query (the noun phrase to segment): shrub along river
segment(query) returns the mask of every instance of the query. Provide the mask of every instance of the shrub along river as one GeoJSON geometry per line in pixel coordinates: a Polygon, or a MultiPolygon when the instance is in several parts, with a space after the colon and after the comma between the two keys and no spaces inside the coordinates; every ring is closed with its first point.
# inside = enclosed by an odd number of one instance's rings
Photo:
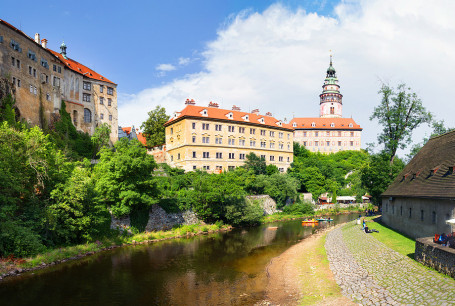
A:
{"type": "Polygon", "coordinates": [[[334,216],[330,225],[325,221],[314,227],[302,225],[300,220],[267,224],[251,228],[236,229],[226,232],[164,241],[147,245],[127,246],[103,252],[75,261],[65,263],[38,271],[26,273],[0,282],[0,305],[213,305],[217,304],[250,305],[264,299],[267,282],[266,266],[273,257],[277,256],[302,239],[314,233],[315,229],[334,225],[356,219],[357,214],[334,216]]]}

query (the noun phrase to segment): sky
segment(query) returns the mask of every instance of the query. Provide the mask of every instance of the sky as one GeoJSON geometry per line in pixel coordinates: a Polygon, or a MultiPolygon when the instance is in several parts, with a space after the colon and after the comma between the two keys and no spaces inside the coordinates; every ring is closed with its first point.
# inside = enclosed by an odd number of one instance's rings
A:
{"type": "MultiPolygon", "coordinates": [[[[272,112],[273,116],[282,120],[294,117],[316,117],[319,113],[319,97],[331,53],[343,96],[343,116],[352,118],[363,127],[362,146],[375,141],[382,127],[368,118],[380,101],[378,91],[383,83],[395,86],[404,82],[420,97],[425,107],[439,120],[444,120],[447,126],[455,127],[453,116],[455,105],[450,99],[452,88],[452,73],[455,69],[455,20],[453,16],[455,1],[447,0],[427,1],[421,0],[272,1],[224,0],[134,1],[80,1],[76,2],[44,1],[4,1],[0,2],[0,17],[32,36],[36,33],[49,40],[48,46],[56,51],[64,40],[69,57],[82,63],[118,84],[119,125],[139,127],[147,117],[147,113],[158,105],[164,106],[170,115],[184,108],[186,98],[194,99],[198,105],[206,105],[211,101],[219,103],[221,108],[229,109],[235,104],[247,112],[258,107],[261,113],[272,112]]],[[[414,133],[415,142],[420,142],[430,130],[424,126],[414,133]]]]}

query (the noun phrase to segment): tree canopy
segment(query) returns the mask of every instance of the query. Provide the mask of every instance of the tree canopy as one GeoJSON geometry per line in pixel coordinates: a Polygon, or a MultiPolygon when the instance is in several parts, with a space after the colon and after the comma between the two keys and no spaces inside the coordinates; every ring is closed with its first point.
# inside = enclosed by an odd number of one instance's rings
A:
{"type": "Polygon", "coordinates": [[[148,112],[148,119],[142,123],[141,128],[145,137],[147,141],[147,146],[152,147],[161,145],[165,143],[165,129],[164,124],[169,120],[170,116],[166,114],[165,108],[158,105],[154,110],[148,112]]]}

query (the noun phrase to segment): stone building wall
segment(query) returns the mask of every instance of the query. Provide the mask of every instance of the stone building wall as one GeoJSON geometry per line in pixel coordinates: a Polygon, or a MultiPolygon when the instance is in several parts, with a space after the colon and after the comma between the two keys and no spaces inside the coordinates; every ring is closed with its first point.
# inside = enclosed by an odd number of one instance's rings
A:
{"type": "Polygon", "coordinates": [[[433,242],[432,237],[425,237],[416,239],[415,254],[415,260],[425,265],[435,269],[440,272],[455,278],[455,249],[440,245],[433,242]]]}

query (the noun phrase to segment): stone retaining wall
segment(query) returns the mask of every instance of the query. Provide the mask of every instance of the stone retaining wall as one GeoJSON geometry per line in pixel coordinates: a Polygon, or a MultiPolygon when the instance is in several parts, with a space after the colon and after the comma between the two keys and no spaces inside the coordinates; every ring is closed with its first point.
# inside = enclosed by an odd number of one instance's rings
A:
{"type": "Polygon", "coordinates": [[[256,200],[263,209],[264,211],[264,215],[270,215],[275,213],[279,211],[277,209],[276,202],[268,195],[253,195],[249,196],[246,196],[247,201],[251,203],[256,200]]]}
{"type": "Polygon", "coordinates": [[[369,203],[354,203],[352,204],[321,204],[315,205],[315,211],[316,211],[324,209],[334,209],[338,206],[339,208],[358,207],[365,209],[368,207],[369,203]]]}
{"type": "Polygon", "coordinates": [[[416,239],[415,252],[415,260],[440,272],[455,278],[455,249],[444,246],[434,243],[432,237],[425,237],[416,239]]]}

